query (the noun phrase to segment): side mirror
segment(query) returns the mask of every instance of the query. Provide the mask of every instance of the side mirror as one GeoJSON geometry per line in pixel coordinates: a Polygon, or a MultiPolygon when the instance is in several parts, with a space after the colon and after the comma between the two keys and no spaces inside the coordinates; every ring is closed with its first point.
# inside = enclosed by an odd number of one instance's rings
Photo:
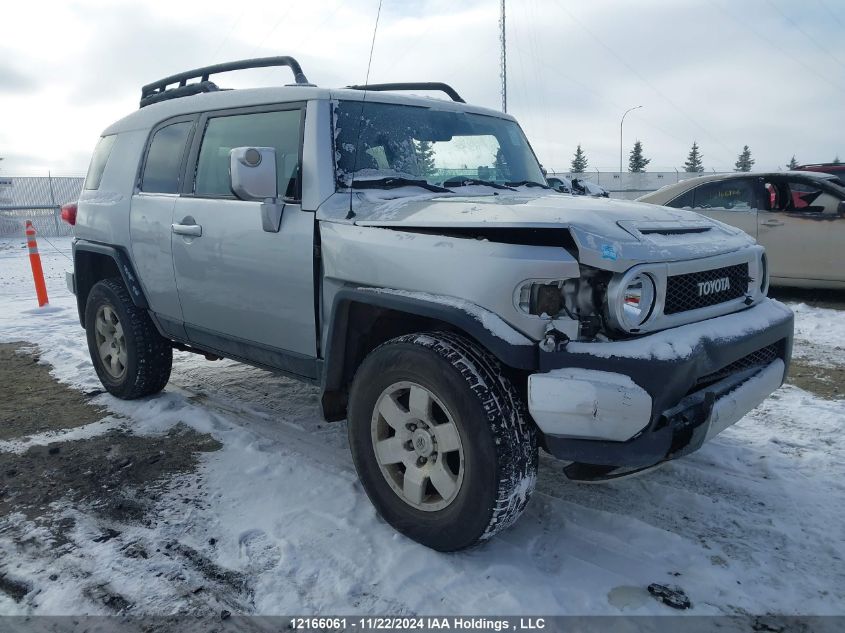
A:
{"type": "Polygon", "coordinates": [[[230,150],[230,168],[231,188],[237,197],[243,200],[258,200],[275,199],[277,195],[277,182],[275,149],[266,147],[240,147],[230,150]]]}
{"type": "Polygon", "coordinates": [[[268,147],[238,147],[230,150],[230,185],[234,195],[243,200],[261,200],[261,217],[263,231],[276,232],[280,230],[284,204],[278,202],[276,160],[275,149],[268,147]]]}

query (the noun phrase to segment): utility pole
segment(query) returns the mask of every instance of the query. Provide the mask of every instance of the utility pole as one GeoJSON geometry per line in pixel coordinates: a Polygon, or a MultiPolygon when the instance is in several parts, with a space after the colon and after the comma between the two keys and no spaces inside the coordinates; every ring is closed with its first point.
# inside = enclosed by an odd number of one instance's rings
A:
{"type": "Polygon", "coordinates": [[[627,114],[632,111],[643,107],[642,105],[638,105],[625,111],[620,122],[620,178],[623,171],[624,157],[623,134],[622,134],[624,119],[627,114]]]}
{"type": "Polygon", "coordinates": [[[502,111],[507,114],[507,69],[506,46],[506,32],[505,9],[505,0],[500,0],[500,19],[499,23],[500,29],[500,44],[501,48],[500,55],[500,71],[501,89],[502,111]]]}

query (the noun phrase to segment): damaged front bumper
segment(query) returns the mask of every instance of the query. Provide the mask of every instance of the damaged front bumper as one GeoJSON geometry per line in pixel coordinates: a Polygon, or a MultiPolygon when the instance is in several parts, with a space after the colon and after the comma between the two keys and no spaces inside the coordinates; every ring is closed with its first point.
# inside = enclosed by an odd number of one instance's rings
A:
{"type": "Polygon", "coordinates": [[[545,448],[558,458],[583,464],[640,469],[690,453],[742,417],[782,384],[790,362],[793,332],[793,313],[780,303],[767,299],[744,311],[626,341],[570,344],[563,350],[540,354],[540,372],[529,377],[528,396],[529,410],[544,436],[545,448]]]}

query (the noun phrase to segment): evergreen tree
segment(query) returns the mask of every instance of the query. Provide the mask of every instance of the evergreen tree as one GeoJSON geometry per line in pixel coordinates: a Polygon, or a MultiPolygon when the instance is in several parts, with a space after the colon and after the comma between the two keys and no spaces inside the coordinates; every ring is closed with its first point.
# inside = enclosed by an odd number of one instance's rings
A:
{"type": "Polygon", "coordinates": [[[789,170],[794,170],[799,164],[795,156],[794,154],[788,163],[786,168],[789,170]]]}
{"type": "Polygon", "coordinates": [[[588,165],[588,161],[585,153],[583,152],[580,144],[578,144],[571,165],[570,173],[584,173],[588,165]]]}
{"type": "Polygon", "coordinates": [[[685,172],[694,173],[702,173],[704,170],[702,162],[702,156],[699,151],[699,148],[696,141],[694,141],[684,166],[685,172]]]}
{"type": "Polygon", "coordinates": [[[841,163],[841,161],[838,154],[837,154],[834,159],[833,164],[836,165],[840,165],[841,163]]]}
{"type": "Polygon", "coordinates": [[[756,161],[751,157],[751,153],[748,145],[745,145],[742,152],[739,154],[738,159],[735,164],[735,171],[740,172],[749,172],[756,161]]]}
{"type": "Polygon", "coordinates": [[[650,159],[645,158],[643,154],[643,150],[641,141],[637,140],[634,145],[630,153],[629,164],[629,172],[634,173],[642,173],[646,171],[646,166],[650,163],[650,159]]]}
{"type": "Polygon", "coordinates": [[[434,149],[431,142],[423,140],[416,143],[417,159],[420,175],[427,178],[432,176],[436,173],[436,169],[434,155],[434,149]]]}

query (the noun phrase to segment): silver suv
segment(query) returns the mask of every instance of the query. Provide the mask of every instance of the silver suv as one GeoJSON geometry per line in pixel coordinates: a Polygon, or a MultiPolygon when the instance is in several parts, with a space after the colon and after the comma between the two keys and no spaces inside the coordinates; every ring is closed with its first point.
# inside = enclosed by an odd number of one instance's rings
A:
{"type": "Polygon", "coordinates": [[[768,298],[765,251],[743,232],[688,211],[553,192],[519,124],[507,114],[468,105],[445,84],[388,84],[326,89],[309,84],[294,58],[280,57],[221,64],[175,75],[143,87],[141,108],[107,128],[97,145],[76,213],[73,273],[68,273],[96,371],[107,391],[125,400],[155,394],[168,383],[173,349],[231,358],[319,385],[326,420],[348,420],[349,442],[359,477],[378,512],[401,533],[432,548],[450,552],[484,540],[513,523],[524,509],[535,484],[539,447],[566,462],[571,479],[596,481],[626,475],[690,453],[749,411],[782,384],[791,355],[792,312],[768,298]],[[219,90],[209,74],[274,64],[293,69],[295,84],[263,89],[219,90]],[[443,90],[451,100],[407,96],[407,90],[443,90]]]}

